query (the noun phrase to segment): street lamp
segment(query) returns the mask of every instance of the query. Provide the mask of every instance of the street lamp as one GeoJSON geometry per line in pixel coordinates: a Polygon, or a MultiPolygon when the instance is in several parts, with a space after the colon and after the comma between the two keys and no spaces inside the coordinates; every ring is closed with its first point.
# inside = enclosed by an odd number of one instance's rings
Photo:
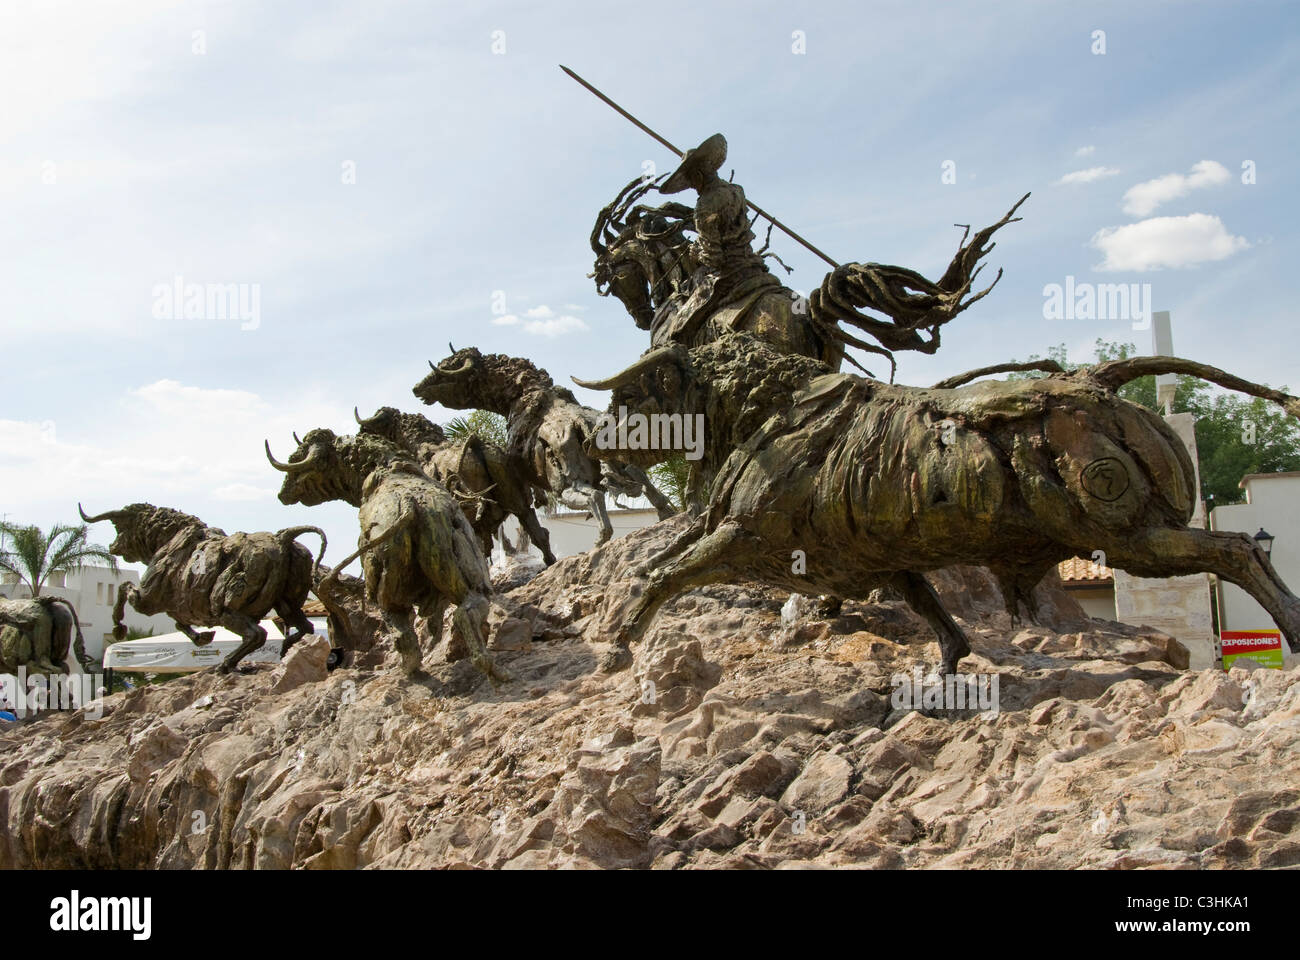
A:
{"type": "Polygon", "coordinates": [[[1261,527],[1253,537],[1256,543],[1267,556],[1271,555],[1271,551],[1275,537],[1268,533],[1261,527]]]}

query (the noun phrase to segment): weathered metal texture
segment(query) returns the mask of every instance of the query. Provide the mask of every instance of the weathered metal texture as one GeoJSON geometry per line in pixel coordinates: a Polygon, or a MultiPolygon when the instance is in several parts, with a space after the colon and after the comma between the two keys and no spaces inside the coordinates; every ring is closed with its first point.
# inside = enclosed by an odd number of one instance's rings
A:
{"type": "Polygon", "coordinates": [[[453,495],[441,484],[427,476],[413,455],[391,441],[369,433],[339,437],[326,428],[309,431],[286,463],[271,462],[286,475],[279,496],[282,503],[313,505],[340,499],[358,508],[360,534],[358,551],[334,567],[339,571],[360,555],[367,597],[384,611],[407,673],[419,671],[422,659],[413,623],[414,612],[429,618],[432,630],[438,631],[446,605],[452,604],[455,629],[448,645],[449,660],[469,655],[478,667],[495,680],[503,677],[487,653],[483,622],[492,590],[486,561],[474,531],[453,495]]]}
{"type": "Polygon", "coordinates": [[[437,403],[455,409],[486,409],[505,416],[508,423],[507,457],[512,467],[530,483],[563,498],[570,492],[580,497],[602,528],[597,543],[608,541],[612,531],[605,505],[605,493],[648,496],[663,519],[676,511],[654,486],[641,468],[616,461],[613,452],[598,451],[594,442],[600,412],[579,404],[570,390],[555,386],[549,375],[526,359],[483,353],[472,347],[457,350],[437,365],[412,389],[415,396],[427,404],[437,403]]]}
{"type": "Polygon", "coordinates": [[[127,601],[143,615],[168,614],[194,643],[207,644],[213,632],[198,633],[192,628],[222,626],[244,637],[244,643],[226,657],[219,668],[225,673],[234,668],[244,656],[265,644],[266,632],[258,623],[273,610],[292,628],[283,642],[282,654],[303,635],[315,632],[301,610],[312,584],[313,558],[306,548],[292,541],[305,531],[321,536],[321,557],[325,548],[325,533],[318,528],[304,525],[279,531],[229,534],[181,511],[139,502],[92,519],[110,519],[118,533],[108,550],[127,561],[148,564],[138,587],[129,581],[121,585],[114,609],[114,637],[122,640],[126,632],[122,619],[127,601]]]}
{"type": "MultiPolygon", "coordinates": [[[[1106,366],[1032,380],[988,381],[956,388],[908,388],[830,371],[814,361],[781,353],[748,335],[740,334],[690,350],[680,347],[658,351],[599,385],[614,389],[614,402],[634,410],[706,415],[710,426],[705,462],[718,466],[707,511],[679,542],[646,566],[650,584],[623,626],[622,643],[639,638],[659,605],[678,592],[703,583],[750,578],[805,593],[821,592],[859,599],[884,582],[898,587],[939,634],[948,673],[965,651],[965,640],[918,574],[954,563],[984,564],[997,575],[1013,617],[1047,570],[1069,556],[1104,549],[1110,565],[1146,577],[1209,571],[1240,585],[1265,606],[1288,637],[1300,641],[1300,605],[1248,536],[1187,529],[1194,505],[1193,466],[1180,440],[1159,417],[1114,393],[1124,379],[1150,372],[1150,365],[1106,366]],[[791,564],[793,551],[801,551],[806,564],[791,564]]],[[[1273,400],[1296,414],[1297,400],[1187,360],[1165,362],[1273,400]]]]}
{"type": "Polygon", "coordinates": [[[615,295],[640,327],[651,331],[652,348],[673,343],[695,346],[734,332],[748,332],[780,350],[821,360],[837,371],[849,346],[887,357],[893,376],[893,351],[906,350],[934,353],[939,348],[941,327],[989,293],[1002,273],[977,293],[973,287],[996,230],[1019,219],[1013,216],[1028,194],[997,222],[971,236],[967,226],[955,257],[937,283],[908,268],[876,263],[839,264],[806,299],[771,275],[765,261],[779,257],[769,251],[771,226],[761,249],[753,249],[754,234],[743,187],[718,176],[718,168],[726,156],[726,143],[719,133],[685,155],[682,165],[666,179],[639,178],[627,184],[599,214],[590,237],[597,258],[592,276],[601,295],[615,295]],[[673,201],[654,208],[637,202],[655,187],[668,194],[691,188],[698,194],[694,208],[673,201]],[[870,336],[869,342],[846,329],[846,325],[870,336]]]}
{"type": "Polygon", "coordinates": [[[67,658],[71,651],[86,668],[91,663],[84,650],[84,641],[74,607],[66,600],[48,595],[31,599],[0,599],[0,673],[15,674],[21,666],[30,674],[69,673],[67,658]]]}
{"type": "Polygon", "coordinates": [[[547,566],[556,562],[549,543],[549,535],[533,510],[534,490],[521,473],[512,469],[505,451],[495,444],[476,436],[455,440],[448,439],[440,427],[419,413],[404,413],[386,405],[364,420],[357,416],[360,431],[389,439],[416,457],[427,476],[441,483],[456,496],[476,533],[485,556],[490,555],[493,541],[507,517],[514,516],[540,550],[547,566]]]}

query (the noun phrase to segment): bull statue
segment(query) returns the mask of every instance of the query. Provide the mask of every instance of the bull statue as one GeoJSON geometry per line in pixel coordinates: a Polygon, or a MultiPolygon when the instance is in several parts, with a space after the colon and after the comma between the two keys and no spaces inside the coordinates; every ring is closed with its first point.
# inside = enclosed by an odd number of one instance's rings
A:
{"type": "Polygon", "coordinates": [[[676,512],[665,496],[656,489],[642,468],[593,456],[600,413],[580,404],[569,389],[555,386],[550,376],[527,360],[498,354],[485,355],[473,347],[454,351],[437,366],[430,362],[430,371],[413,389],[415,396],[427,404],[438,403],[453,409],[486,409],[505,416],[509,424],[507,454],[529,483],[550,491],[576,509],[589,509],[600,528],[596,543],[603,544],[613,536],[605,503],[605,494],[645,495],[663,520],[676,512]],[[564,499],[569,491],[581,498],[585,503],[564,499]]]}
{"type": "Polygon", "coordinates": [[[92,662],[85,652],[84,639],[75,609],[67,599],[49,596],[40,596],[32,599],[0,599],[0,673],[13,674],[21,667],[32,673],[69,673],[67,658],[71,650],[85,670],[89,671],[92,662]]]}
{"type": "MultiPolygon", "coordinates": [[[[395,443],[377,435],[337,436],[326,428],[308,431],[288,461],[277,461],[266,443],[268,461],[285,475],[279,498],[282,503],[312,506],[338,499],[358,508],[361,532],[358,550],[335,566],[333,576],[360,555],[367,599],[380,607],[407,674],[418,674],[422,658],[414,625],[414,613],[427,617],[434,634],[441,630],[446,605],[454,604],[452,636],[448,639],[448,661],[469,657],[494,682],[509,679],[488,654],[484,633],[484,620],[492,590],[487,564],[476,534],[453,495],[443,485],[429,478],[413,455],[395,443]]],[[[318,596],[331,596],[335,591],[328,576],[321,582],[318,596]]]]}
{"type": "Polygon", "coordinates": [[[120,586],[113,611],[115,640],[127,636],[123,620],[126,602],[143,615],[168,614],[182,633],[200,647],[212,641],[214,631],[198,632],[193,628],[221,626],[243,637],[243,641],[216,669],[228,674],[246,656],[264,645],[268,634],[259,624],[273,609],[290,628],[280,649],[281,657],[304,635],[315,633],[302,608],[312,584],[313,569],[318,566],[326,548],[325,532],[314,526],[293,526],[277,532],[237,533],[230,535],[180,511],[141,502],[91,517],[77,505],[84,522],[112,521],[117,534],[108,551],[128,561],[148,565],[138,587],[129,581],[120,586]],[[311,531],[321,538],[320,553],[314,561],[308,549],[294,542],[296,537],[311,531]]]}
{"type": "Polygon", "coordinates": [[[997,576],[1013,619],[1022,605],[1032,614],[1031,589],[1061,560],[1102,549],[1109,565],[1146,578],[1209,572],[1238,585],[1264,607],[1293,645],[1300,640],[1300,605],[1249,535],[1188,528],[1197,497],[1194,467],[1182,442],[1159,416],[1116,395],[1118,387],[1143,375],[1183,373],[1274,402],[1300,418],[1300,400],[1199,363],[1174,358],[1146,357],[1115,361],[1068,373],[1046,361],[1046,378],[966,383],[978,376],[1029,365],[987,368],[926,388],[897,386],[850,374],[837,374],[813,359],[778,352],[744,333],[693,349],[679,345],[655,349],[618,376],[581,386],[614,390],[614,402],[645,413],[704,413],[709,419],[707,459],[719,464],[706,512],[683,535],[641,567],[647,587],[630,609],[602,665],[613,670],[631,662],[627,646],[642,636],[663,602],[700,584],[750,579],[798,591],[862,599],[876,586],[893,585],[939,637],[944,673],[953,673],[970,646],[922,573],[952,564],[985,565],[997,576]]]}
{"type": "Polygon", "coordinates": [[[507,517],[512,515],[540,550],[547,565],[555,564],[556,559],[550,548],[549,533],[539,520],[533,508],[533,488],[509,465],[505,451],[495,444],[473,434],[459,440],[449,440],[439,426],[418,413],[405,413],[386,405],[364,421],[354,407],[354,416],[361,431],[388,439],[414,456],[420,463],[426,475],[444,485],[461,500],[463,510],[477,534],[485,556],[490,556],[494,537],[507,517]]]}

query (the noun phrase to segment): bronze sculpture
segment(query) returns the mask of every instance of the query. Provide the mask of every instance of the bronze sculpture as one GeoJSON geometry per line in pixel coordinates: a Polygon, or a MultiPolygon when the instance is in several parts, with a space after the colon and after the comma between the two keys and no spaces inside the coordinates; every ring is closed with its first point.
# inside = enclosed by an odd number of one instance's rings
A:
{"type": "Polygon", "coordinates": [[[838,371],[846,345],[885,356],[893,367],[892,351],[907,350],[934,353],[940,345],[941,327],[988,294],[1001,276],[1001,270],[987,288],[971,294],[994,232],[1011,222],[1028,193],[999,221],[970,237],[969,226],[949,267],[936,283],[907,268],[874,263],[838,265],[806,300],[767,271],[768,241],[756,252],[743,188],[717,176],[726,154],[726,140],[717,133],[684,155],[681,165],[665,180],[634,179],[599,214],[590,239],[597,257],[592,275],[600,294],[618,297],[639,327],[651,331],[651,348],[679,342],[692,347],[732,332],[748,332],[779,350],[819,359],[838,371]],[[653,208],[637,203],[654,187],[666,194],[693,188],[699,194],[695,209],[673,201],[653,208]],[[866,342],[840,325],[852,325],[878,342],[866,342]],[[888,320],[870,316],[863,309],[885,314],[888,320]]]}
{"type": "Polygon", "coordinates": [[[282,643],[281,656],[303,635],[314,633],[314,627],[301,610],[312,584],[313,560],[306,548],[293,542],[301,533],[314,532],[321,538],[321,550],[314,563],[318,565],[326,547],[325,533],[315,526],[293,526],[273,534],[265,532],[227,534],[190,514],[146,503],[138,503],[90,517],[77,505],[84,522],[111,521],[117,533],[108,550],[127,561],[148,564],[139,586],[127,581],[120,586],[114,608],[114,639],[121,640],[127,636],[123,618],[127,602],[144,615],[167,613],[190,641],[202,646],[212,641],[213,631],[197,632],[194,627],[222,626],[242,636],[244,641],[218,667],[219,672],[231,672],[243,657],[264,645],[267,634],[259,622],[273,610],[292,628],[282,643]]]}
{"type": "Polygon", "coordinates": [[[831,371],[824,363],[786,353],[741,332],[690,350],[680,345],[656,349],[615,377],[581,386],[614,390],[613,403],[644,411],[703,413],[712,425],[707,461],[718,469],[707,511],[676,542],[644,565],[647,587],[624,621],[606,667],[627,665],[627,645],[641,637],[661,605],[684,590],[709,583],[749,579],[797,590],[863,598],[876,586],[890,584],[928,621],[940,639],[943,672],[952,674],[970,646],[921,573],[955,563],[984,564],[996,574],[1013,618],[1047,570],[1073,555],[1104,549],[1110,565],[1148,578],[1210,571],[1240,586],[1264,606],[1292,643],[1300,639],[1300,606],[1250,536],[1188,529],[1196,497],[1193,466],[1183,444],[1158,415],[1117,397],[1117,387],[1147,373],[1182,372],[1273,401],[1300,418],[1300,400],[1192,361],[1148,356],[1036,379],[963,384],[980,370],[929,389],[903,387],[831,371]],[[806,567],[790,563],[793,551],[803,551],[806,567]]]}
{"type": "MultiPolygon", "coordinates": [[[[475,533],[453,495],[439,483],[427,477],[413,455],[389,440],[368,433],[341,437],[326,429],[309,430],[287,462],[276,461],[267,442],[266,455],[271,464],[285,475],[279,498],[282,503],[313,505],[339,499],[357,508],[361,531],[358,550],[334,567],[335,574],[360,555],[367,599],[379,605],[408,675],[419,673],[422,659],[413,619],[416,612],[428,618],[432,630],[440,631],[446,606],[453,605],[453,631],[447,646],[448,661],[469,656],[477,667],[494,681],[509,679],[494,663],[485,646],[484,619],[492,590],[487,564],[475,533]]],[[[317,596],[328,597],[334,592],[325,577],[317,596]]]]}
{"type": "Polygon", "coordinates": [[[70,602],[62,598],[47,595],[29,599],[0,599],[0,673],[14,674],[22,667],[30,673],[69,673],[67,658],[70,650],[88,672],[92,662],[85,652],[84,639],[75,609],[70,602]]]}
{"type": "Polygon", "coordinates": [[[507,454],[528,483],[546,489],[563,499],[570,490],[579,497],[599,523],[598,546],[613,535],[605,504],[605,494],[646,495],[662,520],[677,512],[640,467],[625,465],[598,451],[594,440],[600,413],[579,404],[570,390],[555,385],[548,373],[525,359],[496,354],[483,354],[473,347],[454,351],[438,365],[429,362],[430,371],[412,390],[426,404],[438,403],[451,408],[489,410],[506,416],[509,426],[507,454]]]}
{"type": "MultiPolygon", "coordinates": [[[[660,606],[684,590],[712,582],[747,579],[823,595],[829,608],[881,585],[895,588],[939,636],[944,672],[954,672],[970,645],[927,581],[924,572],[957,563],[983,564],[995,572],[1012,618],[1031,605],[1031,590],[1053,565],[1077,553],[1105,549],[1111,565],[1145,577],[1211,571],[1252,593],[1293,642],[1300,639],[1300,605],[1248,538],[1187,529],[1196,494],[1188,453],[1163,420],[1117,396],[1117,387],[1146,373],[1182,372],[1274,401],[1300,417],[1297,399],[1191,361],[1142,357],[1067,374],[1051,362],[995,365],[922,389],[894,385],[894,351],[937,352],[943,326],[991,291],[974,287],[997,230],[1012,222],[1027,193],[999,221],[972,234],[967,226],[954,258],[937,282],[907,268],[873,263],[836,263],[769,215],[769,219],[834,267],[806,300],[768,271],[770,238],[754,249],[759,210],[738,184],[720,177],[727,141],[717,133],[683,155],[680,165],[667,177],[634,179],[600,212],[591,235],[597,293],[615,296],[650,337],[650,351],[620,375],[584,387],[614,390],[609,409],[649,417],[700,417],[708,426],[701,460],[691,466],[688,498],[709,502],[684,535],[639,570],[649,583],[626,616],[605,667],[623,667],[660,606]],[[875,378],[845,352],[850,347],[888,358],[889,380],[875,378]],[[1026,367],[1049,373],[1043,380],[967,383],[980,376],[1026,367]],[[645,202],[652,189],[668,196],[695,190],[696,204],[645,202]],[[840,373],[844,361],[868,376],[840,373]]],[[[508,419],[507,450],[473,439],[453,444],[428,418],[383,407],[351,438],[313,429],[285,463],[266,456],[285,476],[279,499],[286,504],[342,500],[359,509],[359,550],[316,583],[318,596],[339,598],[339,569],[361,556],[366,597],[378,604],[408,673],[421,665],[413,618],[418,611],[440,630],[444,608],[455,605],[447,658],[469,657],[493,680],[504,677],[487,653],[483,622],[492,590],[485,558],[505,516],[514,514],[551,563],[546,531],[531,508],[536,490],[590,511],[599,524],[598,546],[613,535],[604,497],[645,494],[663,519],[675,512],[644,473],[672,449],[611,446],[602,438],[604,419],[527,359],[452,348],[412,390],[425,403],[493,411],[508,419]]],[[[326,605],[342,624],[342,604],[326,605]]]]}
{"type": "Polygon", "coordinates": [[[550,547],[549,534],[533,510],[534,490],[511,465],[505,452],[499,446],[473,434],[459,440],[449,440],[441,428],[420,414],[404,413],[387,405],[363,420],[354,408],[354,416],[362,432],[384,437],[415,456],[428,476],[441,483],[460,499],[466,515],[478,535],[484,555],[490,557],[494,535],[499,535],[504,545],[508,543],[501,527],[508,515],[516,517],[520,527],[538,547],[547,566],[556,561],[550,547]]]}

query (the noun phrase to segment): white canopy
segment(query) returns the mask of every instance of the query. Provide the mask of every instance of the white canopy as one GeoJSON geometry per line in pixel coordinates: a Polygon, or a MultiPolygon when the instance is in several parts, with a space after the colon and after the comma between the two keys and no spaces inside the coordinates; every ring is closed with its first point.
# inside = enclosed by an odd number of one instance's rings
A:
{"type": "MultiPolygon", "coordinates": [[[[210,628],[195,628],[200,632],[211,628],[216,635],[208,645],[197,646],[180,632],[114,643],[104,649],[103,667],[121,672],[184,673],[197,671],[216,664],[243,643],[242,636],[220,627],[210,628]]],[[[280,645],[284,638],[278,627],[269,618],[260,624],[267,634],[267,640],[263,647],[249,654],[243,662],[278,662],[280,645]]]]}

